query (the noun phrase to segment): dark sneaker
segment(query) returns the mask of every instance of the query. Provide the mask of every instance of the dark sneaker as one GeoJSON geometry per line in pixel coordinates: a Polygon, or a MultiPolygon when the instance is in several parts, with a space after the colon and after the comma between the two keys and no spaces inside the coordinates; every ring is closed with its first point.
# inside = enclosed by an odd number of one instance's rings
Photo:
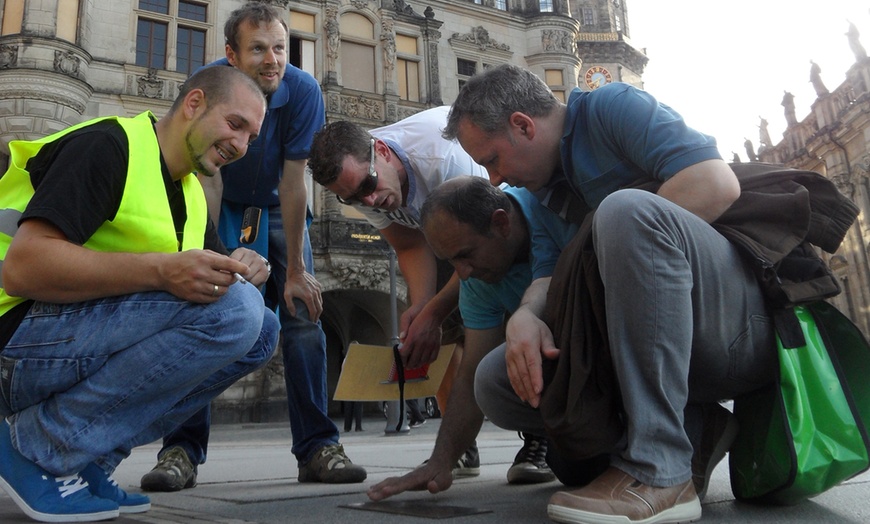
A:
{"type": "Polygon", "coordinates": [[[480,475],[480,464],[478,448],[476,442],[463,453],[452,471],[454,479],[461,478],[475,477],[480,475]]]}
{"type": "Polygon", "coordinates": [[[524,442],[507,474],[508,484],[528,484],[549,482],[555,480],[555,476],[547,464],[546,460],[548,445],[546,438],[520,432],[520,437],[524,442]]]}
{"type": "Polygon", "coordinates": [[[321,447],[309,462],[299,468],[298,482],[319,482],[332,484],[349,483],[358,483],[366,480],[367,474],[364,468],[353,464],[344,451],[342,445],[334,444],[321,447]]]}
{"type": "Polygon", "coordinates": [[[142,477],[140,485],[143,490],[157,492],[172,492],[195,487],[197,482],[197,467],[193,465],[183,448],[177,446],[168,449],[159,456],[157,465],[147,474],[142,477]]]}
{"type": "Polygon", "coordinates": [[[88,483],[78,475],[55,477],[19,453],[12,445],[9,424],[4,420],[0,420],[0,485],[24,513],[32,519],[45,522],[84,522],[104,520],[119,517],[119,506],[115,502],[93,496],[88,489],[88,483]]]}
{"type": "Polygon", "coordinates": [[[706,494],[710,477],[717,464],[722,460],[736,438],[739,428],[736,416],[720,404],[711,404],[704,407],[703,418],[703,428],[699,448],[693,454],[691,466],[694,486],[699,498],[703,500],[706,494]]]}
{"type": "Polygon", "coordinates": [[[111,475],[94,463],[90,463],[85,469],[80,472],[80,476],[88,483],[88,488],[92,495],[103,499],[107,499],[113,501],[118,504],[120,513],[140,513],[148,511],[151,506],[150,497],[140,494],[129,494],[123,490],[111,476],[111,475]]]}
{"type": "Polygon", "coordinates": [[[551,496],[548,506],[548,516],[556,522],[569,523],[618,523],[641,522],[645,524],[664,523],[691,522],[700,519],[702,513],[700,503],[691,480],[677,486],[660,488],[644,485],[630,475],[616,468],[611,467],[587,486],[571,492],[558,492],[551,496]]]}
{"type": "Polygon", "coordinates": [[[425,424],[426,423],[426,419],[420,419],[422,420],[411,421],[409,425],[409,427],[414,428],[419,427],[425,424]]]}

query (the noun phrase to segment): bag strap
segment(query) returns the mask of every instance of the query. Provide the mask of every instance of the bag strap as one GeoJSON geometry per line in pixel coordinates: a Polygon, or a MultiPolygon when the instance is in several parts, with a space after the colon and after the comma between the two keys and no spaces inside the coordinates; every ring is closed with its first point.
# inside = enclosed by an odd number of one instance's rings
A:
{"type": "Polygon", "coordinates": [[[776,332],[784,349],[793,349],[803,347],[807,344],[799,321],[795,313],[794,308],[777,308],[772,313],[776,332]]]}
{"type": "Polygon", "coordinates": [[[397,372],[399,393],[399,404],[400,414],[396,428],[396,432],[401,432],[404,418],[405,403],[404,398],[405,378],[404,367],[401,356],[399,352],[399,344],[393,344],[393,354],[395,367],[397,372]]]}

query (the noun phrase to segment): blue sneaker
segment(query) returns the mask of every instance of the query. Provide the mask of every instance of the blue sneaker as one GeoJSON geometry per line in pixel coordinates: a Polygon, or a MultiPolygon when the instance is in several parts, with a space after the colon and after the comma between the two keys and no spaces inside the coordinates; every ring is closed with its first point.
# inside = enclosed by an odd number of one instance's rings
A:
{"type": "Polygon", "coordinates": [[[90,463],[85,469],[80,472],[80,476],[87,482],[90,493],[99,498],[111,500],[118,504],[120,513],[140,513],[148,511],[151,508],[150,497],[140,494],[130,494],[121,489],[115,480],[104,470],[94,463],[90,463]]]}
{"type": "Polygon", "coordinates": [[[0,454],[3,458],[0,462],[0,485],[26,515],[37,521],[48,522],[86,522],[110,519],[119,517],[119,506],[115,502],[93,496],[87,488],[88,484],[78,475],[55,477],[23,456],[12,446],[9,424],[3,419],[0,423],[0,454]]]}

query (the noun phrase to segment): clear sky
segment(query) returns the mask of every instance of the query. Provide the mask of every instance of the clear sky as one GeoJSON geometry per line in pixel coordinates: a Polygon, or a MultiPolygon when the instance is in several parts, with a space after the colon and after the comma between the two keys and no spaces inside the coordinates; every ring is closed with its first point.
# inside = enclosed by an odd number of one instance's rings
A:
{"type": "Polygon", "coordinates": [[[846,36],[851,20],[859,30],[861,44],[870,54],[870,2],[855,0],[826,0],[822,2],[797,2],[786,0],[735,0],[712,2],[701,0],[626,0],[632,45],[645,49],[649,60],[643,75],[645,89],[683,115],[689,125],[716,138],[723,158],[730,161],[734,151],[745,161],[747,157],[743,143],[746,138],[752,139],[756,152],[759,146],[759,117],[765,117],[773,144],[781,142],[786,123],[781,103],[785,90],[795,95],[796,116],[800,122],[806,117],[816,96],[809,79],[812,60],[819,64],[824,85],[832,91],[845,80],[845,73],[856,61],[846,36]]]}

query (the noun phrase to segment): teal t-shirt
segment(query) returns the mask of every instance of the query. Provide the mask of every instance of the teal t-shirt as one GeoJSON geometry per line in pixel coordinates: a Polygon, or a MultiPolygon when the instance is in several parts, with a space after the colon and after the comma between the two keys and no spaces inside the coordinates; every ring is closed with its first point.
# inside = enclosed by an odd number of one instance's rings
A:
{"type": "Polygon", "coordinates": [[[504,190],[519,208],[525,218],[530,237],[531,251],[528,258],[529,262],[515,263],[503,279],[494,285],[472,277],[460,283],[459,307],[465,327],[471,329],[487,329],[500,326],[504,321],[506,316],[514,312],[518,306],[523,294],[533,279],[551,276],[560,252],[576,233],[578,226],[564,221],[551,211],[538,203],[537,199],[525,189],[509,187],[504,190]]]}

